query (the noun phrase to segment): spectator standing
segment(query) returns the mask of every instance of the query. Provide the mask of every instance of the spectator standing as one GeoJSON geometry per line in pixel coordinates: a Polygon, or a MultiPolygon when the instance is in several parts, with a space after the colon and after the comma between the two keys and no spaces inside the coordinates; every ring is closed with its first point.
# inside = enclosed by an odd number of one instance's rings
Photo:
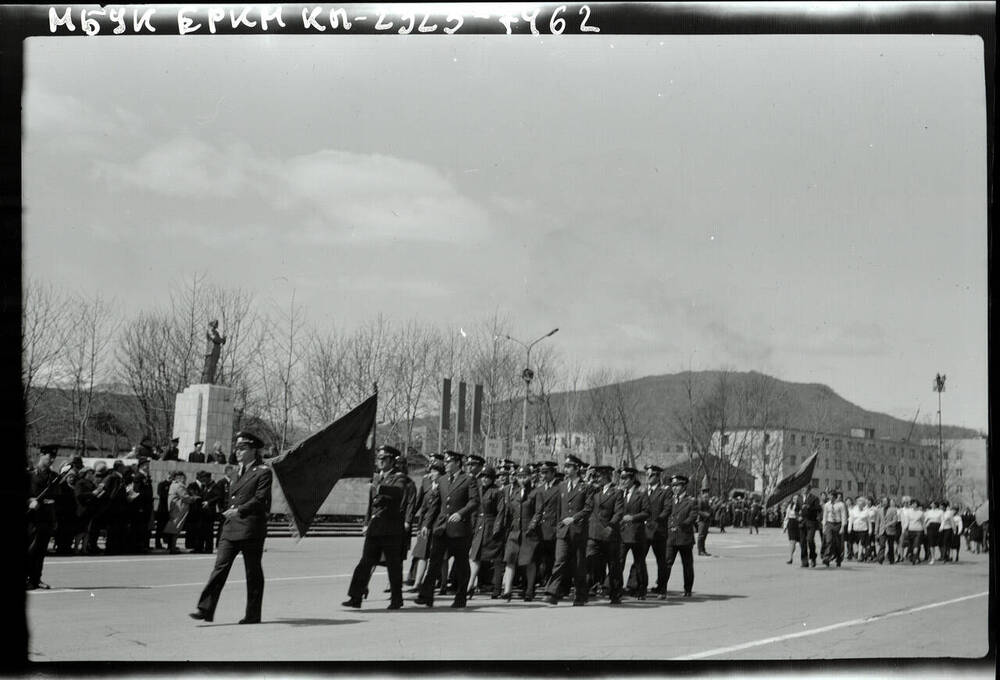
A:
{"type": "Polygon", "coordinates": [[[194,445],[194,450],[189,453],[187,458],[188,462],[195,463],[204,463],[206,460],[205,455],[202,449],[204,444],[204,441],[196,441],[194,445]]]}
{"type": "Polygon", "coordinates": [[[176,546],[177,538],[179,534],[184,528],[190,504],[192,500],[187,491],[186,476],[182,471],[174,471],[168,493],[168,508],[169,516],[163,532],[165,536],[169,554],[176,554],[180,552],[176,546]]]}
{"type": "Polygon", "coordinates": [[[216,441],[213,446],[213,450],[210,455],[208,462],[225,465],[228,461],[228,458],[222,448],[222,442],[216,441]]]}
{"type": "Polygon", "coordinates": [[[43,447],[38,455],[35,468],[28,473],[27,538],[28,565],[26,585],[28,590],[50,588],[41,579],[44,561],[55,523],[55,497],[61,482],[51,468],[54,451],[49,447],[43,447]]]}
{"type": "Polygon", "coordinates": [[[179,451],[178,446],[179,442],[179,438],[174,438],[170,440],[170,445],[163,454],[162,461],[175,461],[179,460],[179,451]]]}

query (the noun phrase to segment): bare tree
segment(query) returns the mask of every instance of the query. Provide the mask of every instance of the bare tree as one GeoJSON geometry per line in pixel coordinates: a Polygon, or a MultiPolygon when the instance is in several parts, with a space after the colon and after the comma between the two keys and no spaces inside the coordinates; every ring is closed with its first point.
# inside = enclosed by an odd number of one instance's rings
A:
{"type": "Polygon", "coordinates": [[[306,422],[311,429],[317,429],[330,422],[345,410],[346,400],[341,377],[346,374],[344,341],[333,329],[324,333],[312,332],[306,341],[300,405],[306,422]]]}
{"type": "Polygon", "coordinates": [[[113,315],[114,303],[98,295],[92,298],[77,297],[73,300],[71,310],[66,318],[67,327],[56,373],[56,380],[61,384],[69,422],[73,423],[75,446],[81,453],[87,448],[90,419],[94,405],[95,387],[110,377],[109,352],[119,324],[113,315]]]}
{"type": "Polygon", "coordinates": [[[287,307],[275,307],[273,321],[267,324],[262,351],[257,353],[257,385],[260,391],[261,416],[279,438],[279,449],[284,449],[289,440],[298,404],[297,384],[299,377],[299,368],[303,355],[302,340],[304,311],[295,301],[295,293],[293,290],[287,307]]]}
{"type": "Polygon", "coordinates": [[[433,373],[435,336],[432,329],[415,321],[411,321],[396,331],[395,350],[392,363],[392,374],[394,416],[392,422],[401,425],[405,453],[409,451],[413,437],[414,422],[418,415],[426,411],[431,385],[435,382],[433,373]]]}
{"type": "MultiPolygon", "coordinates": [[[[519,348],[503,337],[510,333],[510,324],[508,319],[496,312],[474,327],[466,361],[466,371],[472,381],[483,385],[484,395],[483,434],[487,437],[501,437],[512,438],[520,429],[520,410],[524,386],[520,376],[523,362],[519,348]]],[[[449,377],[453,372],[441,373],[449,377]]]]}
{"type": "Polygon", "coordinates": [[[143,431],[157,441],[165,441],[172,428],[172,413],[175,395],[179,387],[179,377],[172,372],[173,364],[170,360],[175,325],[166,313],[142,313],[123,327],[116,353],[119,376],[130,389],[135,398],[135,417],[142,423],[143,431]]]}
{"type": "Polygon", "coordinates": [[[66,319],[71,310],[67,296],[50,285],[33,280],[25,281],[22,293],[22,382],[25,426],[28,434],[42,416],[36,409],[45,389],[51,385],[57,366],[67,327],[66,319]]]}

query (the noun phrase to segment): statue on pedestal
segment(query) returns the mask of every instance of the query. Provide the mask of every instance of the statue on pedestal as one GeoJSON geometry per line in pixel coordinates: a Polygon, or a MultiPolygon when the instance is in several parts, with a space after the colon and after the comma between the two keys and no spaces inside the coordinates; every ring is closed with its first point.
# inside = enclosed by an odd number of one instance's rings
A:
{"type": "Polygon", "coordinates": [[[200,383],[205,384],[214,384],[222,345],[226,343],[226,338],[219,333],[218,328],[218,320],[211,320],[206,335],[207,343],[203,370],[200,383]]]}

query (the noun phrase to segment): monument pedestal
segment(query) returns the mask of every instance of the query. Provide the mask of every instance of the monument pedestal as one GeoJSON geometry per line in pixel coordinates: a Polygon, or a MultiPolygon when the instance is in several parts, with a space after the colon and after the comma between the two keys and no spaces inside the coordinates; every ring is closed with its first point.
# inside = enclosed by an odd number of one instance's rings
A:
{"type": "Polygon", "coordinates": [[[180,439],[178,444],[181,460],[186,460],[188,453],[192,451],[197,440],[205,442],[203,449],[206,453],[211,452],[215,442],[221,442],[224,451],[229,454],[232,442],[234,413],[232,388],[213,384],[193,384],[176,395],[173,428],[173,436],[180,439]]]}

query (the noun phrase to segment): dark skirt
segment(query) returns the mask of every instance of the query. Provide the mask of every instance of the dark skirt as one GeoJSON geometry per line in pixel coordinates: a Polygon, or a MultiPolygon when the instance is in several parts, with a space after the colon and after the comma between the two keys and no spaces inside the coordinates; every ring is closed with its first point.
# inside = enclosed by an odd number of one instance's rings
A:
{"type": "Polygon", "coordinates": [[[417,537],[413,544],[411,554],[414,559],[429,559],[430,553],[430,548],[431,536],[428,534],[427,536],[423,536],[418,532],[417,537]]]}
{"type": "Polygon", "coordinates": [[[503,545],[500,539],[494,539],[492,535],[495,517],[487,516],[484,518],[479,518],[470,548],[469,558],[473,561],[492,561],[499,556],[503,545]]]}
{"type": "Polygon", "coordinates": [[[800,542],[800,537],[799,524],[797,520],[789,520],[787,526],[788,539],[791,541],[800,542]]]}
{"type": "Polygon", "coordinates": [[[520,540],[517,534],[510,534],[504,548],[504,563],[508,566],[527,566],[533,562],[535,550],[537,546],[537,539],[527,538],[520,540]]]}
{"type": "Polygon", "coordinates": [[[925,528],[926,534],[926,542],[929,547],[937,547],[939,544],[938,536],[939,532],[940,523],[935,522],[927,524],[925,528]]]}

